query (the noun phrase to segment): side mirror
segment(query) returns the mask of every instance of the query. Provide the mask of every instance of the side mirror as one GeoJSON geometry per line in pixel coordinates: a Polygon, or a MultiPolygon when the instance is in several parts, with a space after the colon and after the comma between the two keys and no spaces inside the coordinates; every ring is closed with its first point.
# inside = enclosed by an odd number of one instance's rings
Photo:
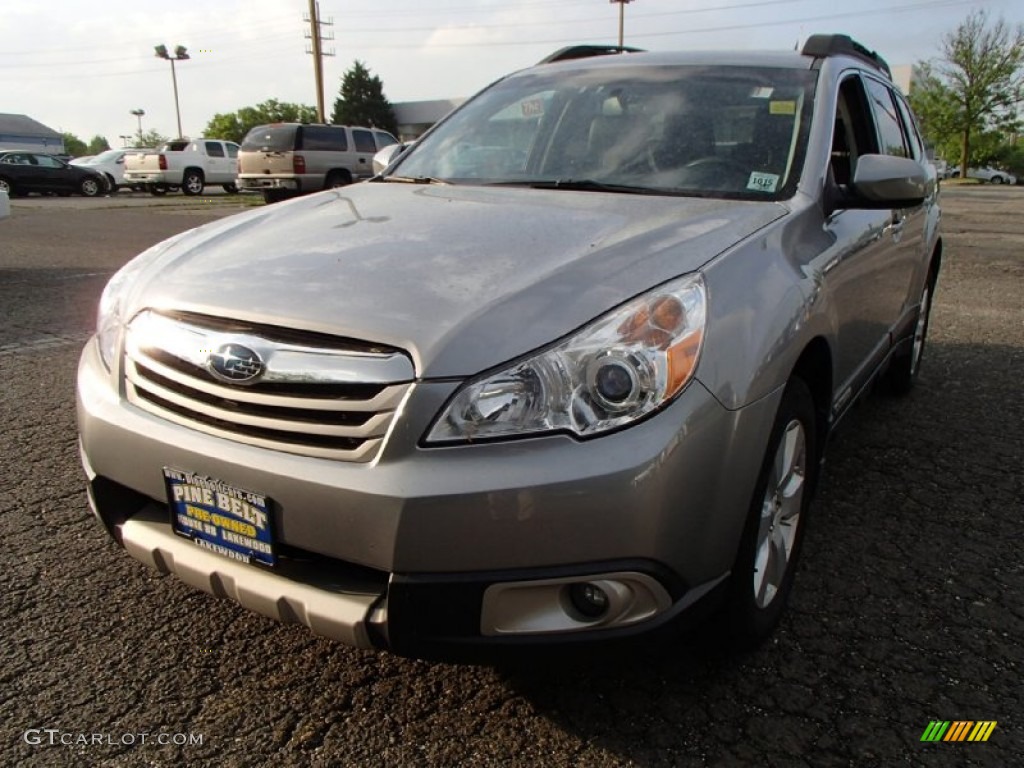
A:
{"type": "Polygon", "coordinates": [[[928,180],[925,169],[914,160],[897,156],[866,154],[858,158],[851,184],[844,188],[830,183],[826,198],[826,216],[839,209],[882,209],[915,207],[921,204],[927,195],[928,180]]]}
{"type": "Polygon", "coordinates": [[[398,143],[387,146],[374,155],[372,163],[373,171],[375,175],[379,174],[385,169],[406,149],[410,146],[411,143],[398,143]]]}

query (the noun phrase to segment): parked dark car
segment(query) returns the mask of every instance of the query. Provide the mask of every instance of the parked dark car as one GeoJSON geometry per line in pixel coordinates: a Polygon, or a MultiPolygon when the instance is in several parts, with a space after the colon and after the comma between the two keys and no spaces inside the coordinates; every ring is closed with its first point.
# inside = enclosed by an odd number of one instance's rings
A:
{"type": "Polygon", "coordinates": [[[5,190],[12,197],[33,192],[44,193],[55,193],[61,195],[79,194],[90,197],[105,193],[108,188],[108,182],[102,173],[86,168],[70,165],[52,155],[22,151],[0,152],[0,190],[5,190]]]}

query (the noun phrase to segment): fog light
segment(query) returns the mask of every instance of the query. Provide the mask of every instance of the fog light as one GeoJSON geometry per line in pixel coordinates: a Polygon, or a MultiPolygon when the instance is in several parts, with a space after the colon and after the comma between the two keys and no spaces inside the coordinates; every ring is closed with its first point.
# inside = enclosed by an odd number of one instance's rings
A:
{"type": "Polygon", "coordinates": [[[592,583],[574,583],[569,586],[569,596],[572,607],[585,619],[594,620],[601,618],[607,612],[609,605],[609,595],[599,586],[592,583]]]}

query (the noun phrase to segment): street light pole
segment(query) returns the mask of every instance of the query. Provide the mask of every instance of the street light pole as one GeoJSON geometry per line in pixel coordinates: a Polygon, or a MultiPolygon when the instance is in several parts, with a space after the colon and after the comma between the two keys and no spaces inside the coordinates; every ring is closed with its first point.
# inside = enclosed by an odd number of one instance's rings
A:
{"type": "Polygon", "coordinates": [[[163,59],[170,61],[172,73],[177,121],[178,133],[179,139],[183,134],[180,116],[180,111],[175,66],[175,61],[181,61],[191,59],[185,46],[178,45],[175,49],[174,56],[169,55],[166,45],[159,45],[155,47],[156,56],[163,59]]]}
{"type": "Polygon", "coordinates": [[[634,0],[609,0],[610,3],[619,3],[619,15],[618,38],[618,46],[621,48],[624,44],[624,5],[634,0]]]}
{"type": "Polygon", "coordinates": [[[141,120],[145,113],[143,109],[139,108],[139,109],[130,110],[130,114],[136,116],[138,121],[138,135],[141,141],[142,133],[142,125],[141,120]]]}

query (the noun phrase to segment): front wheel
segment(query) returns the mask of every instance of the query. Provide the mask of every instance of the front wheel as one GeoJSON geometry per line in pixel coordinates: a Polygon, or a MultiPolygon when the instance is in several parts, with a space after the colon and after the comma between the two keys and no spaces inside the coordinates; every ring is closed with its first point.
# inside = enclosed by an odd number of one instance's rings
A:
{"type": "Polygon", "coordinates": [[[5,192],[11,197],[15,196],[14,195],[14,188],[12,182],[8,179],[0,176],[0,191],[5,192]]]}
{"type": "Polygon", "coordinates": [[[79,190],[82,195],[88,197],[95,197],[101,192],[101,184],[97,179],[87,178],[80,182],[79,190]]]}
{"type": "Polygon", "coordinates": [[[1000,185],[1004,183],[1004,178],[998,175],[991,177],[990,183],[1000,185]]]}
{"type": "Polygon", "coordinates": [[[187,196],[195,196],[201,194],[204,188],[204,181],[203,176],[199,171],[193,170],[189,170],[184,173],[181,188],[183,193],[187,196]]]}
{"type": "Polygon", "coordinates": [[[754,645],[765,639],[778,624],[791,589],[802,540],[817,467],[816,415],[810,390],[801,378],[794,377],[787,384],[773,425],[735,563],[730,586],[729,622],[733,640],[742,646],[754,645]]]}

